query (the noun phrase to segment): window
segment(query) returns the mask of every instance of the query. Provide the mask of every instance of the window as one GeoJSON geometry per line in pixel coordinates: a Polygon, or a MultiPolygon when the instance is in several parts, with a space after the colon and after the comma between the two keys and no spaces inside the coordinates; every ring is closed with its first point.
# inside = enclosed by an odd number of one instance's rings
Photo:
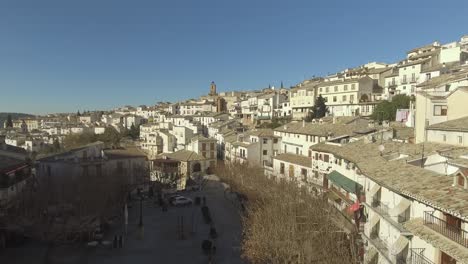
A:
{"type": "Polygon", "coordinates": [[[403,75],[402,83],[406,83],[407,81],[407,80],[406,77],[407,79],[406,75],[403,75]]]}
{"type": "Polygon", "coordinates": [[[416,78],[415,73],[412,73],[411,80],[413,82],[417,81],[416,80],[416,78]]]}
{"type": "Polygon", "coordinates": [[[351,90],[355,90],[355,84],[351,84],[351,90]]]}
{"type": "Polygon", "coordinates": [[[334,92],[337,92],[338,90],[338,86],[334,86],[334,92]]]}
{"type": "Polygon", "coordinates": [[[326,87],[326,93],[330,92],[329,91],[329,87],[326,87]]]}
{"type": "Polygon", "coordinates": [[[267,138],[263,138],[263,144],[267,144],[268,143],[268,139],[267,138]]]}
{"type": "Polygon", "coordinates": [[[434,114],[432,115],[437,116],[447,116],[447,106],[445,105],[434,105],[434,114]]]}
{"type": "Polygon", "coordinates": [[[206,143],[202,143],[202,150],[206,150],[206,143]]]}
{"type": "Polygon", "coordinates": [[[354,95],[350,95],[350,102],[353,102],[354,100],[354,95]]]}
{"type": "Polygon", "coordinates": [[[300,148],[296,147],[296,154],[299,155],[299,149],[300,148]]]}
{"type": "Polygon", "coordinates": [[[284,145],[284,153],[287,153],[287,145],[284,145]]]}
{"type": "Polygon", "coordinates": [[[324,155],[323,158],[324,156],[323,160],[324,158],[324,162],[329,162],[329,155],[324,155]]]}
{"type": "Polygon", "coordinates": [[[426,81],[430,79],[431,79],[431,73],[426,73],[426,81]]]}
{"type": "Polygon", "coordinates": [[[442,137],[442,141],[445,142],[446,142],[446,134],[443,134],[442,137]]]}
{"type": "Polygon", "coordinates": [[[449,92],[450,90],[450,84],[446,84],[445,88],[445,92],[449,92]]]}
{"type": "Polygon", "coordinates": [[[312,157],[312,151],[310,149],[308,152],[308,157],[312,157]]]}
{"type": "Polygon", "coordinates": [[[206,152],[202,152],[202,155],[205,159],[206,157],[206,152]]]}
{"type": "Polygon", "coordinates": [[[342,100],[344,103],[347,99],[347,96],[345,95],[342,96],[342,100]]]}
{"type": "Polygon", "coordinates": [[[320,93],[323,92],[323,88],[321,88],[319,89],[320,93]]]}
{"type": "Polygon", "coordinates": [[[210,148],[212,151],[215,147],[214,148],[214,143],[210,143],[210,148]]]}
{"type": "Polygon", "coordinates": [[[263,150],[263,155],[267,155],[268,151],[267,150],[263,150]]]}
{"type": "Polygon", "coordinates": [[[458,142],[459,144],[463,144],[463,137],[461,136],[456,137],[458,138],[458,142]]]}
{"type": "Polygon", "coordinates": [[[284,174],[285,172],[285,164],[284,163],[280,163],[280,174],[284,174]]]}
{"type": "Polygon", "coordinates": [[[464,187],[465,183],[465,181],[464,176],[460,173],[457,175],[458,179],[458,184],[459,186],[464,187]]]}
{"type": "Polygon", "coordinates": [[[278,143],[278,139],[276,138],[274,138],[273,141],[274,144],[278,143]]]}
{"type": "Polygon", "coordinates": [[[307,169],[301,169],[301,174],[303,182],[307,182],[307,169]]]}
{"type": "Polygon", "coordinates": [[[333,96],[333,102],[337,102],[337,96],[333,96]]]}
{"type": "Polygon", "coordinates": [[[344,91],[347,91],[348,89],[348,85],[344,85],[344,91]]]}

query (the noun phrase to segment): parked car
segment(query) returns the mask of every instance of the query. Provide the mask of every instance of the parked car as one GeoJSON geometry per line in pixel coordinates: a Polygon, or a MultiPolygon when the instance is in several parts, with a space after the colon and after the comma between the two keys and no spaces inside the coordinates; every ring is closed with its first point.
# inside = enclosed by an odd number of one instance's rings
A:
{"type": "Polygon", "coordinates": [[[176,197],[172,202],[173,205],[176,206],[190,205],[194,202],[189,198],[185,197],[180,196],[182,197],[176,197]]]}
{"type": "Polygon", "coordinates": [[[181,195],[175,194],[176,195],[171,195],[166,199],[171,203],[177,198],[185,198],[185,197],[181,195]]]}

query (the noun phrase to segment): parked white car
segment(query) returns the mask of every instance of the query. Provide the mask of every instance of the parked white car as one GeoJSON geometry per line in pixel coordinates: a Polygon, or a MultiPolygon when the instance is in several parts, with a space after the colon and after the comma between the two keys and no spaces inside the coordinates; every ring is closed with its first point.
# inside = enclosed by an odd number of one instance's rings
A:
{"type": "Polygon", "coordinates": [[[172,199],[172,203],[175,207],[176,206],[191,205],[193,203],[192,199],[186,197],[180,196],[176,197],[173,201],[172,199]]]}

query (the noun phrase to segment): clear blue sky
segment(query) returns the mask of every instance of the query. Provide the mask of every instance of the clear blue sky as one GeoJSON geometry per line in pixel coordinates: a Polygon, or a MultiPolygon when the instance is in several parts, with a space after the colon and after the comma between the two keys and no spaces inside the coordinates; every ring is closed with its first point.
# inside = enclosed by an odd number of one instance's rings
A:
{"type": "Polygon", "coordinates": [[[1,0],[0,5],[0,112],[25,112],[30,113],[75,112],[79,110],[107,109],[121,105],[153,104],[158,101],[172,101],[197,97],[208,92],[210,81],[216,81],[219,91],[257,89],[272,85],[279,86],[281,79],[287,87],[315,75],[322,75],[371,61],[394,62],[403,58],[407,50],[438,40],[444,43],[457,40],[468,31],[468,1],[369,1],[365,0],[339,1],[216,0],[169,0],[165,1],[113,0],[29,0],[1,0]]]}

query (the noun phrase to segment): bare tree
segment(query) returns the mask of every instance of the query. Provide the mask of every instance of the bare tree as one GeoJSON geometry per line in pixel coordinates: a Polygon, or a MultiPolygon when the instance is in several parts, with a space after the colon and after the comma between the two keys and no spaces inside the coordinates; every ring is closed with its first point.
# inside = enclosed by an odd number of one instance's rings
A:
{"type": "Polygon", "coordinates": [[[242,194],[247,200],[245,204],[246,212],[243,218],[243,241],[242,246],[243,256],[252,263],[354,263],[358,263],[354,239],[356,234],[351,234],[342,230],[336,220],[337,216],[335,210],[322,196],[318,196],[303,190],[293,181],[276,180],[265,176],[262,168],[250,166],[245,164],[234,164],[224,165],[220,164],[215,172],[221,180],[230,185],[232,191],[242,194]]]}

